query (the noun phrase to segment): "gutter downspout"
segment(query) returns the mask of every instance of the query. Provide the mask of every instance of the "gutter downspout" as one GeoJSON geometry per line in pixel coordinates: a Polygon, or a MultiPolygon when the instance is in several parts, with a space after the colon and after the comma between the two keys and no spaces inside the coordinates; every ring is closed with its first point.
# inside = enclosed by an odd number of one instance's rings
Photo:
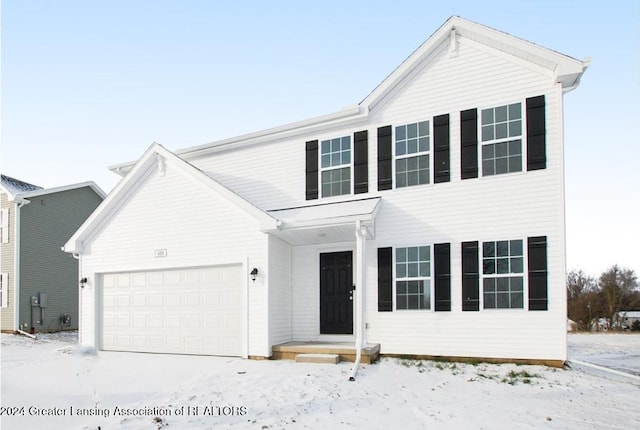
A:
{"type": "Polygon", "coordinates": [[[361,224],[361,220],[356,220],[356,288],[354,292],[356,300],[356,340],[355,344],[356,352],[356,357],[351,375],[348,381],[354,381],[359,369],[361,363],[362,349],[364,341],[363,325],[364,319],[364,293],[365,285],[364,281],[365,277],[364,271],[365,253],[365,242],[367,234],[367,228],[361,224]]]}
{"type": "Polygon", "coordinates": [[[15,227],[14,238],[15,242],[14,251],[14,327],[16,330],[20,330],[20,316],[19,318],[20,304],[19,296],[20,290],[20,209],[31,202],[29,200],[16,196],[15,205],[16,203],[15,218],[15,227]]]}

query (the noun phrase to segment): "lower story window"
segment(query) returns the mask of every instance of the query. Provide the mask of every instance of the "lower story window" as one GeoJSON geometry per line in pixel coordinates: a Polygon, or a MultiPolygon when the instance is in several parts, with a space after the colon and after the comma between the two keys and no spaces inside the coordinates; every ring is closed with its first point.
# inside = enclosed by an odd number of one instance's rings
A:
{"type": "Polygon", "coordinates": [[[396,309],[400,310],[415,309],[431,309],[431,251],[429,246],[419,246],[415,247],[396,248],[396,309]]]}
{"type": "Polygon", "coordinates": [[[482,261],[483,285],[483,305],[485,309],[496,309],[523,308],[524,296],[524,267],[523,240],[510,240],[508,241],[495,241],[483,242],[482,261]]]}

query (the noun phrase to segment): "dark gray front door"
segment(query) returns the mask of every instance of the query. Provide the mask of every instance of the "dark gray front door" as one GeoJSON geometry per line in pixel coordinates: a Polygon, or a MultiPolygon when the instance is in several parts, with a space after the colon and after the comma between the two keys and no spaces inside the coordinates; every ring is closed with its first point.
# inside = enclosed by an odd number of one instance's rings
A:
{"type": "Polygon", "coordinates": [[[325,253],[320,254],[320,334],[353,334],[353,303],[351,291],[353,287],[352,251],[325,253]]]}

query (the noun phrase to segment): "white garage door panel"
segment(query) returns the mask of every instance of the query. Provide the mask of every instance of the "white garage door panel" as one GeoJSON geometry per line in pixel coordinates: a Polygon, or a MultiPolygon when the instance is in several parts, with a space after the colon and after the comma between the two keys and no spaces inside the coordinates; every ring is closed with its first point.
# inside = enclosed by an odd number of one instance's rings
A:
{"type": "Polygon", "coordinates": [[[242,356],[242,269],[240,265],[163,271],[109,274],[103,275],[103,287],[102,350],[192,354],[242,356]]]}

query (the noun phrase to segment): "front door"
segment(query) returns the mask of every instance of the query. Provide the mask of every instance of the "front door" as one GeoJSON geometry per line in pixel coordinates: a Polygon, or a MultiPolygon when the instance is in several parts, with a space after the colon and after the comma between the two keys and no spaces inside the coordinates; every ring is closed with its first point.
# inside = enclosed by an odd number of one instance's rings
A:
{"type": "Polygon", "coordinates": [[[352,291],[353,287],[352,252],[348,252],[320,253],[320,334],[353,334],[353,308],[352,291]]]}

